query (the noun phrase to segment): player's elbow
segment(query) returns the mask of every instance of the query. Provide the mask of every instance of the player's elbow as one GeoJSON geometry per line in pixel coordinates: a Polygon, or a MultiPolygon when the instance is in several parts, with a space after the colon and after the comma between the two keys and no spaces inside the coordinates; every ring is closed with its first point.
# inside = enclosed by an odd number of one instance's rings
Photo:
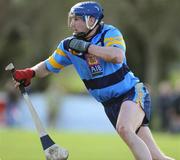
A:
{"type": "Polygon", "coordinates": [[[124,62],[123,61],[123,56],[124,58],[123,53],[121,50],[118,50],[118,52],[114,53],[112,57],[110,58],[112,58],[111,61],[111,62],[115,64],[120,63],[124,62]]]}
{"type": "Polygon", "coordinates": [[[113,61],[113,63],[117,64],[118,63],[122,63],[123,61],[123,60],[122,56],[119,55],[115,57],[113,61]]]}

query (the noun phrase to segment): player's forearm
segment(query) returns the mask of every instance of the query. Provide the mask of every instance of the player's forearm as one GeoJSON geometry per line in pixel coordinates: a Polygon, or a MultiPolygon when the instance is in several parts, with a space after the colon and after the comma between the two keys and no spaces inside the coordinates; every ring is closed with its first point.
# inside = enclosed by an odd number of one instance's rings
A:
{"type": "Polygon", "coordinates": [[[119,48],[115,47],[103,47],[95,45],[90,45],[90,47],[88,49],[88,53],[95,55],[98,57],[102,58],[103,59],[108,62],[117,63],[122,63],[123,61],[123,50],[119,48]]]}
{"type": "Polygon", "coordinates": [[[36,65],[31,68],[35,71],[35,76],[41,78],[47,76],[50,72],[46,69],[45,62],[41,62],[36,65]]]}

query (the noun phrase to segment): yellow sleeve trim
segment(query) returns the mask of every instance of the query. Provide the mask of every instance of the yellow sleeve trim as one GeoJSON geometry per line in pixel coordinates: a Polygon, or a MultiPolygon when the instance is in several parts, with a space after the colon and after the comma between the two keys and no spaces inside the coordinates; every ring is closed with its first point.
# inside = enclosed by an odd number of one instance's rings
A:
{"type": "Polygon", "coordinates": [[[115,44],[118,44],[123,46],[124,48],[125,46],[125,45],[124,41],[122,41],[114,40],[109,42],[105,45],[107,46],[111,46],[115,44]]]}
{"type": "Polygon", "coordinates": [[[66,55],[63,51],[58,48],[58,49],[55,50],[56,53],[62,56],[65,56],[66,58],[66,55]]]}
{"type": "Polygon", "coordinates": [[[48,58],[50,64],[55,68],[60,69],[64,68],[64,66],[56,62],[54,58],[52,56],[48,58]]]}
{"type": "Polygon", "coordinates": [[[109,41],[118,40],[120,41],[124,39],[123,38],[122,36],[117,36],[115,37],[105,38],[104,41],[105,42],[109,41]]]}

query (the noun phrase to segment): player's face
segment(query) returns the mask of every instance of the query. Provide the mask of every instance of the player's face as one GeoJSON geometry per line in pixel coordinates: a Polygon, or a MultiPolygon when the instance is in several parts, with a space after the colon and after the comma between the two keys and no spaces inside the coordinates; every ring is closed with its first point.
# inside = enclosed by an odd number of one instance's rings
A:
{"type": "Polygon", "coordinates": [[[76,34],[81,32],[85,32],[85,34],[88,30],[86,26],[86,24],[84,20],[83,21],[82,17],[78,16],[72,16],[71,18],[70,16],[69,25],[75,35],[76,34]]]}

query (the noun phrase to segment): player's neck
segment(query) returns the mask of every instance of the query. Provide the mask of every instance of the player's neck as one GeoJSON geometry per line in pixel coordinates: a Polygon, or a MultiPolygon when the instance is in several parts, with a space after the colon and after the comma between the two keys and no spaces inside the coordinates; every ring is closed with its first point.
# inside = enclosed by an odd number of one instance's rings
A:
{"type": "Polygon", "coordinates": [[[97,32],[99,29],[100,25],[97,25],[86,37],[85,39],[88,40],[90,39],[97,34],[97,32]]]}

